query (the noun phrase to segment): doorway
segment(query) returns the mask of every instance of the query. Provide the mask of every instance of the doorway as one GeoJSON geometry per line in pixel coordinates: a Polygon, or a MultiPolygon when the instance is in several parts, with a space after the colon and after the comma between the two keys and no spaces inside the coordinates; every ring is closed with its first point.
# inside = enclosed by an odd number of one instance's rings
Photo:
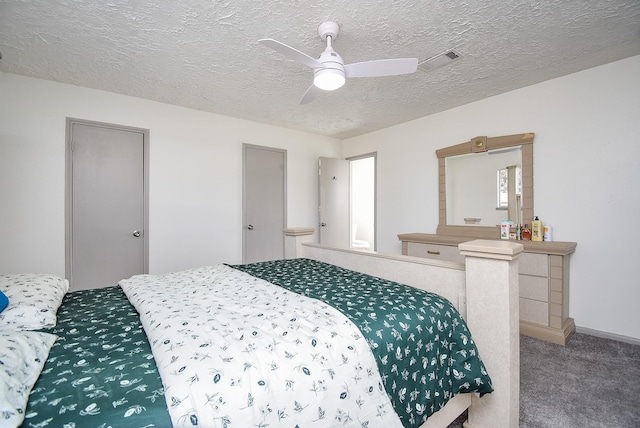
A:
{"type": "Polygon", "coordinates": [[[283,230],[286,225],[286,150],[243,144],[243,263],[251,263],[270,260],[280,259],[284,258],[284,235],[283,230]]]}
{"type": "Polygon", "coordinates": [[[148,130],[67,118],[66,167],[67,196],[66,219],[66,275],[73,291],[116,285],[119,280],[135,275],[148,272],[148,171],[149,135],[148,130]]]}
{"type": "Polygon", "coordinates": [[[349,247],[357,249],[368,249],[375,250],[376,244],[376,154],[372,153],[352,158],[348,158],[350,167],[350,225],[351,227],[350,234],[351,239],[349,247]]]}

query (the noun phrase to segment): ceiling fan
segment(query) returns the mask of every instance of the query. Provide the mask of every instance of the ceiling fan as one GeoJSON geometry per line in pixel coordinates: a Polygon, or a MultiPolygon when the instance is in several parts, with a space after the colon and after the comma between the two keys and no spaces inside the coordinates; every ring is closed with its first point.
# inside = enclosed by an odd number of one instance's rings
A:
{"type": "Polygon", "coordinates": [[[266,38],[258,40],[260,43],[290,58],[314,69],[314,78],[313,83],[307,90],[301,100],[300,104],[310,103],[322,90],[331,91],[339,88],[344,85],[346,78],[359,77],[374,77],[400,75],[413,73],[417,70],[418,62],[417,58],[384,59],[354,63],[345,65],[342,58],[332,47],[332,41],[337,38],[339,31],[339,24],[330,21],[319,24],[318,33],[321,39],[326,42],[326,49],[320,55],[318,60],[298,50],[273,39],[266,38]]]}

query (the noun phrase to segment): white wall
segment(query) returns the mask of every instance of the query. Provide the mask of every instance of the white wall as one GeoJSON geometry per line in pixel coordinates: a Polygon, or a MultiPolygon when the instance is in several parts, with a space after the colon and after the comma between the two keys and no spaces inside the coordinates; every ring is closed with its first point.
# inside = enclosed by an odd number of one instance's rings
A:
{"type": "Polygon", "coordinates": [[[401,247],[396,235],[400,233],[419,232],[434,233],[438,222],[436,149],[463,142],[480,135],[494,136],[534,132],[534,213],[553,226],[554,240],[578,242],[577,250],[571,257],[570,313],[578,326],[633,338],[640,339],[640,284],[638,266],[640,261],[638,217],[640,213],[640,55],[627,59],[504,94],[345,141],[344,156],[351,156],[376,151],[378,155],[378,251],[400,253],[401,247]]]}
{"type": "Polygon", "coordinates": [[[242,254],[242,142],[286,149],[288,161],[288,226],[314,226],[317,222],[317,157],[341,157],[341,141],[333,139],[116,94],[0,72],[0,272],[44,272],[65,276],[65,119],[70,117],[150,129],[150,273],[156,273],[221,262],[240,263],[242,254]]]}

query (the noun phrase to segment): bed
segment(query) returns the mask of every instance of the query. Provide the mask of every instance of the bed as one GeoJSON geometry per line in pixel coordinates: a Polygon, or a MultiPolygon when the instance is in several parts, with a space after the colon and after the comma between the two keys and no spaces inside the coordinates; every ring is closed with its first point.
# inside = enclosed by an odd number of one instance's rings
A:
{"type": "Polygon", "coordinates": [[[428,415],[426,426],[445,426],[467,408],[470,426],[517,426],[517,390],[512,389],[517,353],[517,322],[514,336],[510,303],[505,310],[487,306],[512,297],[494,295],[496,289],[508,292],[517,276],[517,244],[488,251],[486,246],[471,245],[464,251],[481,265],[436,265],[420,259],[324,248],[310,243],[308,229],[288,229],[286,235],[288,260],[236,266],[220,265],[161,275],[144,275],[121,281],[120,286],[65,294],[55,327],[39,328],[38,333],[57,336],[32,391],[24,416],[23,427],[66,426],[246,426],[297,426],[297,421],[309,421],[299,426],[420,426],[428,415]],[[482,282],[493,281],[490,294],[483,290],[477,300],[482,311],[491,311],[491,318],[476,313],[476,306],[463,304],[475,296],[464,288],[475,279],[482,282]],[[411,285],[436,282],[446,299],[399,284],[395,280],[411,285]],[[436,341],[418,338],[411,323],[420,319],[424,329],[435,329],[436,341]],[[384,290],[374,305],[391,307],[392,311],[376,315],[370,297],[364,290],[384,290]],[[219,288],[202,293],[204,285],[217,282],[219,288]],[[423,312],[421,300],[429,300],[429,314],[423,312]],[[506,312],[506,328],[496,328],[487,324],[503,324],[506,312]],[[493,334],[475,332],[479,329],[493,328],[493,334]],[[412,345],[400,345],[399,339],[410,340],[412,345]],[[452,307],[459,306],[467,322],[452,307]],[[345,270],[350,268],[376,277],[345,270]],[[177,299],[176,289],[184,293],[177,299]]]}

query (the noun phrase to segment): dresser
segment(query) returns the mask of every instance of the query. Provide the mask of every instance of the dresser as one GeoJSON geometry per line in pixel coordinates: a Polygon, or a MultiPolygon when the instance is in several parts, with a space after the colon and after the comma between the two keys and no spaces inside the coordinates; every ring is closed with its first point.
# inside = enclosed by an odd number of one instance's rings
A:
{"type": "MultiPolygon", "coordinates": [[[[524,246],[524,252],[519,259],[519,289],[520,333],[562,345],[566,344],[575,331],[575,324],[573,319],[569,317],[569,296],[570,256],[578,245],[574,242],[548,242],[516,241],[524,246]]],[[[418,233],[398,234],[402,247],[402,254],[446,261],[464,263],[464,256],[460,255],[458,244],[475,239],[460,236],[418,233]]]]}

